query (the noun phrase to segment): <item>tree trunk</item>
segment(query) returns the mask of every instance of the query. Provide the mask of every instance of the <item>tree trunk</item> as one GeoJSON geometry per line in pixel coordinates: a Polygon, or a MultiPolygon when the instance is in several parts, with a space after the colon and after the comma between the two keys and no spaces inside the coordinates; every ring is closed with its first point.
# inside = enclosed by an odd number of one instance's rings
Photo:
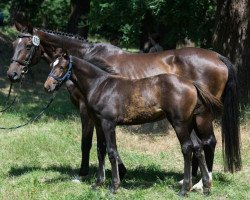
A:
{"type": "Polygon", "coordinates": [[[75,34],[79,33],[82,36],[86,38],[87,38],[89,28],[86,22],[87,22],[86,17],[90,10],[90,0],[71,0],[71,12],[68,23],[67,30],[69,32],[75,34]],[[78,26],[80,19],[83,15],[85,17],[84,22],[86,25],[79,30],[78,31],[78,26]]]}
{"type": "Polygon", "coordinates": [[[238,71],[238,77],[240,88],[241,99],[241,103],[246,104],[250,102],[250,67],[248,66],[250,63],[250,23],[249,25],[250,17],[250,0],[217,0],[217,11],[216,15],[217,19],[216,22],[217,22],[213,39],[214,49],[223,55],[231,59],[235,66],[238,71]]]}

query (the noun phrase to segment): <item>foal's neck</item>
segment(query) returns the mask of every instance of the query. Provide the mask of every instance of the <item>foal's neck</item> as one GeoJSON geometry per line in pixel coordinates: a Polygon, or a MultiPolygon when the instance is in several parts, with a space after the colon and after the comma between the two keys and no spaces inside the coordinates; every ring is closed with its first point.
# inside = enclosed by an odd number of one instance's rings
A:
{"type": "Polygon", "coordinates": [[[73,56],[70,58],[72,58],[73,68],[72,67],[73,75],[73,82],[77,83],[77,85],[81,88],[84,93],[89,91],[93,88],[96,87],[104,81],[109,77],[111,76],[109,73],[104,71],[100,69],[96,66],[86,61],[73,56]]]}

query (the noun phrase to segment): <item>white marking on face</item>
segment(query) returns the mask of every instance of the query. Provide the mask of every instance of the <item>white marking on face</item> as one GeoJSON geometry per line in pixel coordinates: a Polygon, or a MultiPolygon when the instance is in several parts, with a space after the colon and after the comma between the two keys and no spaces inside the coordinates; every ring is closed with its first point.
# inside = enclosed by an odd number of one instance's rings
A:
{"type": "Polygon", "coordinates": [[[18,44],[19,45],[21,43],[22,39],[20,38],[19,37],[18,44]]]}
{"type": "Polygon", "coordinates": [[[52,66],[53,65],[54,68],[59,62],[59,59],[57,59],[53,62],[52,66]]]}

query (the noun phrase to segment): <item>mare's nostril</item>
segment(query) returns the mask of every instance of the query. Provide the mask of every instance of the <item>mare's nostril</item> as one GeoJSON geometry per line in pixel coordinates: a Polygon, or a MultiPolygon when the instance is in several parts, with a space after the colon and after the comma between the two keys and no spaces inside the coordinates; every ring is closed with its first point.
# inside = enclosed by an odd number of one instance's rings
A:
{"type": "Polygon", "coordinates": [[[10,79],[14,79],[15,76],[17,76],[17,73],[15,72],[11,73],[7,73],[8,78],[10,79]]]}

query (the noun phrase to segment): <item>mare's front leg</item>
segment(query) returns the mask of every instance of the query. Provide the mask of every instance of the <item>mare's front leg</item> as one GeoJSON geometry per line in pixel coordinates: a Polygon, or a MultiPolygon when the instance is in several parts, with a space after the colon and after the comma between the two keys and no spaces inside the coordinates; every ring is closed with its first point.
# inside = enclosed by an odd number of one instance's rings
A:
{"type": "Polygon", "coordinates": [[[189,129],[188,125],[183,122],[181,122],[173,124],[173,126],[177,135],[179,141],[181,145],[181,148],[184,159],[184,176],[183,183],[180,193],[179,191],[179,196],[184,196],[191,190],[192,184],[192,178],[191,171],[192,165],[191,167],[192,153],[193,145],[191,140],[190,137],[189,129]]]}
{"type": "Polygon", "coordinates": [[[119,162],[119,155],[117,151],[116,139],[115,128],[115,123],[111,121],[103,119],[101,122],[101,125],[105,136],[107,147],[108,154],[111,165],[112,175],[112,182],[110,188],[110,189],[112,193],[116,193],[116,192],[119,187],[121,182],[119,174],[119,170],[118,166],[119,162]]]}
{"type": "Polygon", "coordinates": [[[81,167],[79,172],[79,176],[82,178],[88,175],[89,173],[89,162],[90,152],[92,145],[92,141],[94,128],[94,124],[92,120],[90,118],[87,113],[87,110],[84,102],[81,101],[79,104],[80,113],[82,126],[82,130],[81,149],[82,154],[81,167]]]}

